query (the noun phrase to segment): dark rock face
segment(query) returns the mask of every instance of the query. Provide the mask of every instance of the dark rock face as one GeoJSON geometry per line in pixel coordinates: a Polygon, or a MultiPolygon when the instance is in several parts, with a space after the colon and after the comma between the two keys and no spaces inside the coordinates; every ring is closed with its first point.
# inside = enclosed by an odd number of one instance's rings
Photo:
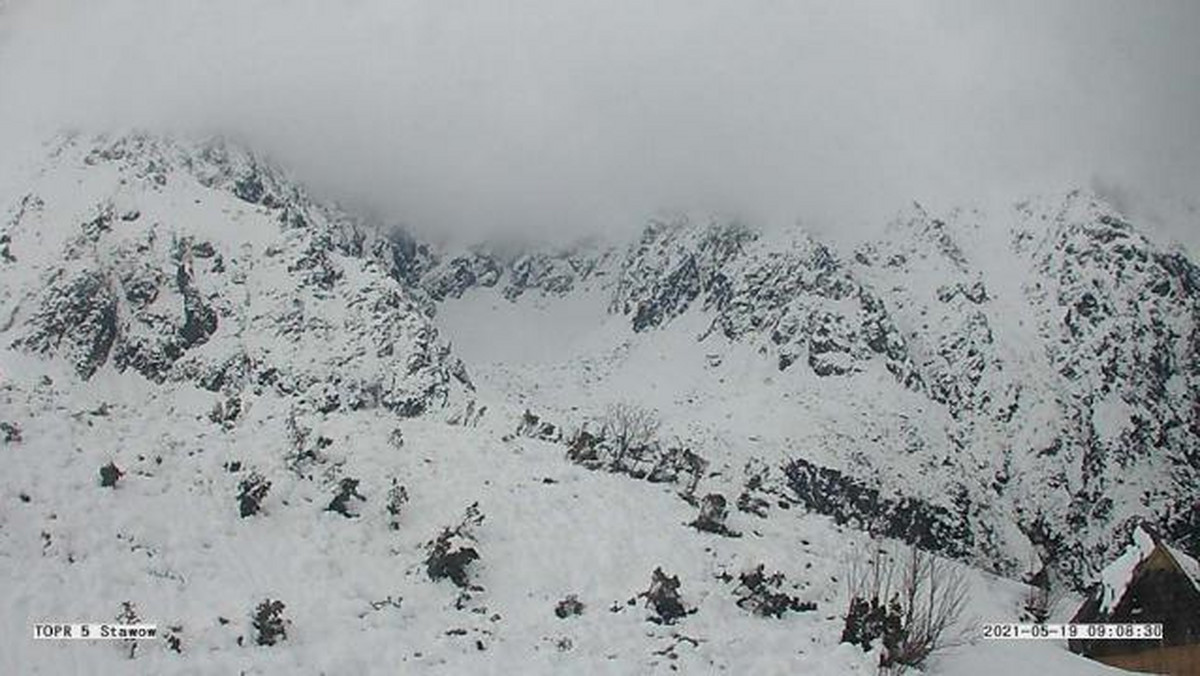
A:
{"type": "Polygon", "coordinates": [[[788,483],[801,503],[815,512],[831,516],[840,524],[848,524],[881,536],[906,541],[930,552],[937,552],[952,558],[962,558],[971,553],[974,543],[973,532],[966,513],[956,513],[944,507],[911,498],[894,499],[883,496],[877,489],[833,469],[818,466],[802,459],[795,459],[785,467],[788,483]]]}
{"type": "Polygon", "coordinates": [[[880,357],[897,380],[908,388],[917,389],[921,381],[909,362],[904,338],[894,326],[880,297],[860,283],[828,247],[806,238],[781,250],[769,248],[755,233],[740,225],[715,223],[703,228],[681,221],[652,224],[626,256],[616,287],[610,311],[630,316],[635,333],[662,326],[697,305],[711,316],[711,327],[700,339],[718,334],[731,341],[763,342],[776,357],[779,370],[784,371],[801,359],[818,376],[844,376],[862,371],[871,360],[880,357]]]}
{"type": "Polygon", "coordinates": [[[107,361],[118,333],[117,322],[117,299],[109,279],[96,271],[84,271],[76,275],[52,283],[42,294],[38,311],[30,318],[26,334],[13,345],[42,354],[61,354],[82,378],[88,379],[107,361]]]}
{"type": "Polygon", "coordinates": [[[434,300],[439,301],[461,297],[472,290],[499,287],[507,300],[514,301],[533,291],[550,296],[565,296],[594,275],[605,274],[604,265],[612,255],[610,251],[580,245],[553,249],[523,248],[497,244],[477,246],[470,251],[441,260],[431,253],[429,264],[423,269],[415,283],[434,300]]]}
{"type": "Polygon", "coordinates": [[[686,219],[651,223],[624,259],[609,311],[632,316],[633,331],[642,331],[659,326],[685,312],[703,293],[705,305],[723,305],[728,294],[728,281],[722,268],[740,254],[744,246],[755,240],[755,235],[743,226],[714,223],[706,227],[693,227],[686,219]]]}

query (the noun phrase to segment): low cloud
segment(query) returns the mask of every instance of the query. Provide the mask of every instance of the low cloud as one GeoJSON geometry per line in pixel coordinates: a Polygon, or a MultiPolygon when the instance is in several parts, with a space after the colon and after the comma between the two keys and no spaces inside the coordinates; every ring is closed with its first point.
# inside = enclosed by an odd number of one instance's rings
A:
{"type": "MultiPolygon", "coordinates": [[[[245,133],[323,190],[367,203],[421,229],[473,236],[498,229],[573,234],[635,227],[646,215],[663,208],[711,209],[766,223],[801,222],[844,237],[869,233],[914,199],[933,206],[1089,185],[1095,175],[1144,200],[1200,194],[1200,45],[1191,32],[1200,22],[1197,3],[1078,0],[1058,2],[706,2],[509,2],[283,1],[12,0],[0,10],[0,141],[15,147],[64,126],[218,128],[245,133]]],[[[1188,240],[1195,223],[1165,223],[1169,235],[1188,240]]]]}

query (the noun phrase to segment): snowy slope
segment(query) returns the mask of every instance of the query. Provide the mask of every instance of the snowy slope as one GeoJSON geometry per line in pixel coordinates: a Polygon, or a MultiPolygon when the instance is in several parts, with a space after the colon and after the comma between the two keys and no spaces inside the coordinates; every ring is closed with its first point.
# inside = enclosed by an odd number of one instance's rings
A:
{"type": "MultiPolygon", "coordinates": [[[[840,643],[847,562],[872,547],[865,526],[881,529],[905,514],[963,516],[964,531],[931,526],[935,549],[1015,575],[1025,571],[1035,550],[1012,515],[1018,499],[1035,506],[1047,476],[1074,470],[1080,439],[1063,435],[1062,453],[1037,463],[1022,448],[995,454],[999,439],[1054,438],[1062,408],[1021,403],[1043,418],[999,419],[1018,385],[1053,403],[1068,395],[1055,369],[1076,352],[1051,350],[1053,299],[1070,293],[1074,258],[1050,255],[1059,242],[1011,251],[1036,275],[1058,274],[1050,297],[977,271],[934,260],[926,270],[845,258],[801,232],[762,235],[745,226],[694,219],[656,222],[630,247],[586,243],[554,251],[487,245],[445,252],[315,199],[269,162],[223,139],[184,141],[136,135],[57,138],[38,172],[0,190],[9,207],[0,229],[0,447],[8,461],[0,482],[0,580],[1,622],[0,673],[549,673],[764,672],[873,673],[878,656],[840,643]],[[663,418],[662,436],[694,449],[710,463],[695,492],[761,500],[758,512],[730,510],[735,539],[687,527],[697,514],[678,483],[653,483],[573,465],[564,442],[516,433],[527,409],[569,433],[590,423],[609,404],[626,400],[654,407],[663,418]],[[808,510],[784,470],[794,460],[868,481],[889,511],[875,524],[841,516],[835,503],[808,510]],[[180,640],[139,645],[32,642],[32,621],[112,621],[125,602],[180,640]],[[475,505],[484,518],[473,529],[472,590],[429,577],[427,546],[475,505]],[[786,574],[789,592],[817,608],[772,620],[737,606],[736,577],[760,564],[786,574]],[[976,360],[938,354],[954,333],[981,340],[958,314],[979,304],[971,287],[939,302],[942,277],[989,284],[984,314],[1001,346],[976,360]],[[644,593],[656,567],[680,578],[683,601],[696,612],[671,625],[651,623],[644,593]],[[255,645],[251,614],[267,598],[286,603],[287,638],[274,646],[255,645]],[[270,484],[257,514],[240,514],[242,487],[257,477],[270,484]],[[329,510],[347,479],[357,480],[352,517],[329,510]],[[585,605],[580,616],[557,618],[555,606],[571,594],[585,605]],[[947,307],[933,330],[914,324],[940,302],[947,307]],[[114,487],[102,486],[101,468],[112,462],[122,473],[114,487]],[[1011,488],[992,488],[1001,468],[1011,488]]],[[[1034,663],[1051,673],[1104,673],[1051,642],[1021,645],[972,642],[933,661],[932,673],[1000,673],[1034,663]]],[[[1023,585],[965,566],[971,585],[971,618],[1002,621],[1019,617],[1023,585]]],[[[1169,477],[1188,478],[1187,438],[1138,461],[1130,492],[1169,477]]],[[[1112,517],[1076,534],[1103,543],[1130,511],[1124,492],[1112,517]]],[[[1159,405],[1182,411],[1193,390],[1188,379],[1166,385],[1159,405]]],[[[1119,438],[1124,407],[1111,401],[1096,418],[1119,438]]],[[[1192,494],[1178,484],[1165,488],[1149,509],[1192,494]]],[[[1191,331],[1190,318],[1174,313],[1173,331],[1191,331]]],[[[908,244],[936,259],[929,246],[915,236],[908,244]]],[[[1100,465],[1103,489],[1117,472],[1100,465]]]]}
{"type": "MultiPolygon", "coordinates": [[[[266,393],[232,429],[181,410],[200,410],[213,396],[183,383],[149,392],[133,383],[123,393],[88,383],[67,393],[47,385],[32,393],[9,387],[4,397],[39,402],[41,410],[23,412],[25,440],[6,449],[20,456],[4,478],[0,573],[23,584],[3,587],[3,673],[395,673],[555,673],[567,668],[589,673],[746,672],[873,673],[873,655],[839,644],[843,559],[864,547],[864,537],[835,527],[826,519],[796,510],[767,520],[735,515],[730,522],[747,534],[735,540],[685,528],[695,511],[667,489],[567,464],[558,445],[522,438],[501,442],[506,420],[468,429],[422,420],[399,421],[381,409],[315,415],[301,422],[332,442],[300,473],[288,465],[288,399],[266,393]],[[180,627],[182,655],[159,644],[143,644],[131,662],[118,645],[28,642],[31,619],[113,618],[126,600],[148,621],[180,627]],[[486,518],[476,530],[481,558],[474,571],[481,590],[456,609],[459,590],[447,582],[431,582],[423,569],[424,545],[475,501],[486,518]],[[794,593],[818,604],[817,610],[769,621],[737,608],[731,585],[716,578],[761,564],[783,572],[800,586],[794,593]],[[646,588],[657,566],[681,577],[684,600],[699,610],[675,626],[656,626],[642,603],[625,603],[646,588]],[[291,624],[286,641],[271,647],[253,646],[249,615],[255,604],[266,598],[283,600],[291,624]],[[366,502],[356,520],[323,510],[341,476],[359,477],[366,502]],[[237,483],[255,470],[273,481],[262,514],[238,518],[237,483]],[[392,477],[407,486],[410,497],[394,532],[383,504],[392,477]],[[127,472],[115,489],[99,487],[96,469],[110,460],[127,472]],[[570,593],[586,604],[582,616],[559,620],[553,607],[570,593]],[[398,423],[406,439],[400,449],[388,441],[398,423]]],[[[978,575],[973,613],[988,619],[1013,616],[1019,603],[1020,585],[978,575]]],[[[950,653],[944,673],[977,671],[995,656],[1019,651],[981,644],[950,653]]],[[[1095,673],[1099,671],[1054,645],[1020,646],[1057,673],[1095,673]]]]}

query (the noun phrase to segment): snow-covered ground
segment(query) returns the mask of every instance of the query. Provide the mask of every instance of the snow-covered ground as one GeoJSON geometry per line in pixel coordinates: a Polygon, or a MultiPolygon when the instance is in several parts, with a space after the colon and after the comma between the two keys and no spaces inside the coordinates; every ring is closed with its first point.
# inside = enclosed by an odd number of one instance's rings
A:
{"type": "MultiPolygon", "coordinates": [[[[578,467],[566,461],[562,445],[509,435],[516,418],[487,413],[476,428],[453,426],[434,420],[399,421],[378,411],[312,416],[304,421],[332,442],[307,474],[287,468],[286,402],[267,395],[255,400],[233,430],[214,424],[204,415],[216,398],[187,386],[151,392],[119,375],[68,388],[28,381],[5,383],[4,406],[29,401],[22,442],[5,446],[6,470],[0,478],[0,603],[1,673],[562,673],[872,673],[874,656],[838,642],[845,605],[845,561],[869,547],[863,536],[797,509],[776,511],[766,520],[735,512],[730,522],[744,537],[727,538],[687,528],[696,511],[666,487],[578,467]],[[128,600],[144,621],[181,628],[182,654],[160,641],[140,645],[132,661],[119,643],[32,641],[33,621],[110,621],[128,600]],[[457,609],[458,588],[427,578],[424,545],[477,501],[485,520],[477,528],[476,583],[482,587],[457,609]],[[732,584],[718,579],[762,563],[796,583],[795,595],[817,604],[817,610],[764,620],[736,607],[732,584]],[[698,611],[672,626],[650,623],[644,601],[626,603],[647,588],[655,567],[680,577],[683,599],[698,611]],[[249,614],[265,598],[282,600],[290,623],[287,640],[271,647],[254,646],[249,614]],[[253,469],[273,482],[261,514],[238,517],[237,484],[253,469]],[[358,477],[365,503],[358,519],[324,511],[341,476],[358,477]],[[392,477],[410,494],[396,530],[390,530],[384,502],[392,477]],[[554,605],[571,593],[586,605],[581,617],[556,618],[554,605]],[[111,460],[125,472],[115,489],[100,487],[98,469],[111,460]],[[403,429],[404,443],[399,449],[388,438],[395,427],[403,429]]],[[[996,643],[973,641],[932,662],[930,673],[1005,673],[1035,665],[1045,673],[1101,673],[1098,665],[1075,658],[1054,642],[996,643]]],[[[1016,620],[1022,588],[1013,583],[972,571],[971,616],[979,620],[1016,620]]]]}

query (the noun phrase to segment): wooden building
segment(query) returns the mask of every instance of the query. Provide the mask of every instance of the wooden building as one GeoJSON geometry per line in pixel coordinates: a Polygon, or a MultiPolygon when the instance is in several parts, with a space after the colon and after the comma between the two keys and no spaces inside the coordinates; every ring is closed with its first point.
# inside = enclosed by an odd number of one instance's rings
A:
{"type": "Polygon", "coordinates": [[[1180,550],[1166,543],[1148,526],[1139,526],[1133,532],[1131,545],[1115,560],[1101,572],[1100,580],[1072,619],[1072,623],[1162,623],[1163,640],[1093,640],[1080,639],[1068,641],[1070,650],[1113,666],[1135,671],[1200,676],[1200,563],[1180,550]]]}

